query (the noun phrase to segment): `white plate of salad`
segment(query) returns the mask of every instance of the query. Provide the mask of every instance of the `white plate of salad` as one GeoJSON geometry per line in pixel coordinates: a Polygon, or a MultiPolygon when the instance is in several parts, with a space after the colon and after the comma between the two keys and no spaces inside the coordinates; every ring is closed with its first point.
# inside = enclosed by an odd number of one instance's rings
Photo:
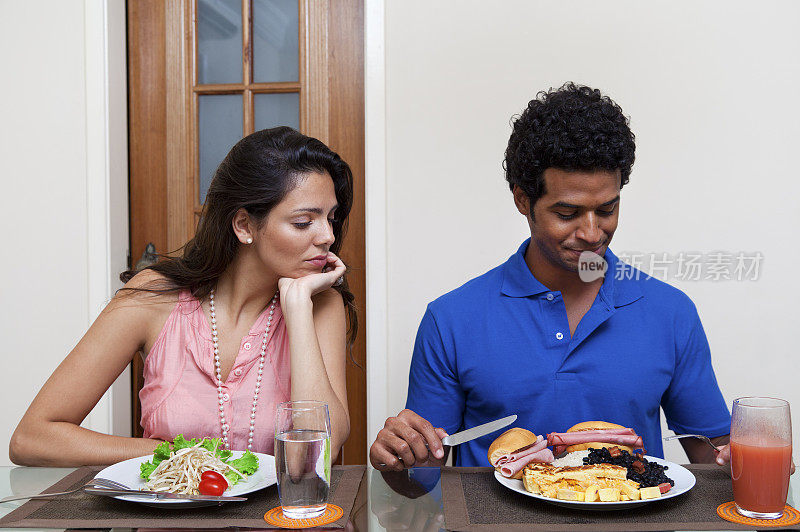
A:
{"type": "MultiPolygon", "coordinates": [[[[277,483],[274,456],[246,451],[228,451],[220,448],[220,440],[208,438],[187,440],[178,434],[172,442],[163,442],[153,454],[135,458],[116,463],[100,471],[96,476],[122,483],[136,490],[147,489],[145,485],[159,464],[198,448],[203,448],[225,464],[231,466],[246,476],[242,477],[230,470],[224,473],[225,481],[227,485],[222,493],[213,493],[228,496],[239,496],[254,492],[277,483]]],[[[115,495],[116,499],[139,503],[150,506],[180,508],[221,504],[213,501],[200,501],[188,499],[154,499],[147,496],[125,495],[115,495]]],[[[206,469],[201,465],[200,470],[206,469]]]]}

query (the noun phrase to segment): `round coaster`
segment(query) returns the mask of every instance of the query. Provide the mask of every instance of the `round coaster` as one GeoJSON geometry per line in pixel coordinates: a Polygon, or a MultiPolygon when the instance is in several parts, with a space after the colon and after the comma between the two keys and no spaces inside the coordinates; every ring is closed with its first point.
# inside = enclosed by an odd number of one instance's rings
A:
{"type": "Polygon", "coordinates": [[[745,517],[737,512],[734,501],[730,501],[719,505],[717,509],[717,514],[722,518],[728,521],[736,523],[761,527],[773,527],[794,525],[800,523],[800,512],[794,508],[788,505],[785,506],[783,515],[777,519],[757,519],[745,517]]]}
{"type": "Polygon", "coordinates": [[[281,506],[276,507],[268,511],[264,516],[264,520],[269,524],[285,528],[296,529],[315,527],[326,525],[334,522],[343,516],[343,509],[336,505],[328,503],[324,512],[320,517],[305,519],[289,519],[284,517],[281,506]]]}

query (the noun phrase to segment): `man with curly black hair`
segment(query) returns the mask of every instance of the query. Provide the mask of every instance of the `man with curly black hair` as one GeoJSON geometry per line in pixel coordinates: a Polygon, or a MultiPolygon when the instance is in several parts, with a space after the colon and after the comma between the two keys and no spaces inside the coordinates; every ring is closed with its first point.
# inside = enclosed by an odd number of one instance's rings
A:
{"type": "MultiPolygon", "coordinates": [[[[506,262],[429,304],[418,331],[411,365],[407,409],[388,419],[369,452],[373,466],[385,470],[442,462],[447,454],[440,441],[444,435],[516,413],[516,425],[540,434],[563,431],[581,421],[602,420],[633,428],[643,439],[648,454],[663,457],[659,409],[663,408],[670,428],[676,432],[705,434],[721,445],[727,444],[731,418],[713,372],[708,342],[694,305],[685,294],[622,263],[608,248],[618,223],[621,190],[628,182],[635,156],[635,138],[620,107],[598,90],[571,83],[538,95],[515,121],[505,156],[506,176],[518,211],[527,218],[531,235],[506,262]]],[[[460,445],[454,463],[460,466],[486,466],[489,446],[497,432],[460,445]]],[[[691,462],[728,461],[728,446],[718,455],[696,440],[681,440],[691,462]]]]}

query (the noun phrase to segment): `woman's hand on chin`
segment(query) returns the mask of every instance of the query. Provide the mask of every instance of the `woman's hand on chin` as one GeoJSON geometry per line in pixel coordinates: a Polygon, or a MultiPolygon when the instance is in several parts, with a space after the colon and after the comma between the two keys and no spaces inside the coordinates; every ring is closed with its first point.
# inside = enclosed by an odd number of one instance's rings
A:
{"type": "Polygon", "coordinates": [[[328,262],[322,272],[309,274],[298,278],[291,278],[285,277],[279,279],[278,284],[280,294],[281,304],[285,306],[305,301],[310,301],[311,297],[335,285],[339,279],[343,276],[346,271],[346,267],[342,260],[332,252],[328,252],[327,257],[328,262]]]}

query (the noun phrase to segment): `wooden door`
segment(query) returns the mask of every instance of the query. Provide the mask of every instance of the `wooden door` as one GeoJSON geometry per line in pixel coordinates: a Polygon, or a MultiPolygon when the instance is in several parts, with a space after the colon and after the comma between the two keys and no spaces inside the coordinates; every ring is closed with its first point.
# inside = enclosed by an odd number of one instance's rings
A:
{"type": "MultiPolygon", "coordinates": [[[[230,144],[259,128],[294,124],[303,133],[321,139],[349,163],[354,175],[354,202],[341,256],[352,272],[348,277],[359,309],[359,332],[347,370],[348,400],[352,430],[341,455],[343,464],[366,464],[366,398],[364,174],[363,0],[293,0],[236,0],[128,0],[130,223],[131,264],[137,263],[150,242],[160,254],[175,252],[192,236],[212,170],[230,146],[218,143],[211,150],[204,136],[203,114],[212,101],[241,106],[241,122],[218,124],[234,132],[230,144]],[[284,73],[264,73],[272,67],[260,55],[259,34],[280,31],[299,42],[295,52],[270,51],[284,66],[284,73]],[[206,58],[197,52],[203,46],[213,54],[234,53],[240,63],[224,60],[226,68],[232,66],[242,79],[209,74],[206,58]],[[203,44],[203,32],[210,28],[229,40],[225,45],[203,44]],[[259,113],[261,102],[271,102],[270,111],[259,113]],[[239,38],[241,43],[240,53],[230,48],[239,38]],[[215,13],[216,19],[203,19],[204,11],[215,13]],[[287,62],[282,53],[294,53],[287,62]],[[283,123],[268,123],[279,118],[283,123]],[[266,23],[253,26],[259,19],[266,23]]],[[[141,435],[139,393],[142,383],[142,359],[136,356],[133,363],[133,433],[141,435]]]]}

